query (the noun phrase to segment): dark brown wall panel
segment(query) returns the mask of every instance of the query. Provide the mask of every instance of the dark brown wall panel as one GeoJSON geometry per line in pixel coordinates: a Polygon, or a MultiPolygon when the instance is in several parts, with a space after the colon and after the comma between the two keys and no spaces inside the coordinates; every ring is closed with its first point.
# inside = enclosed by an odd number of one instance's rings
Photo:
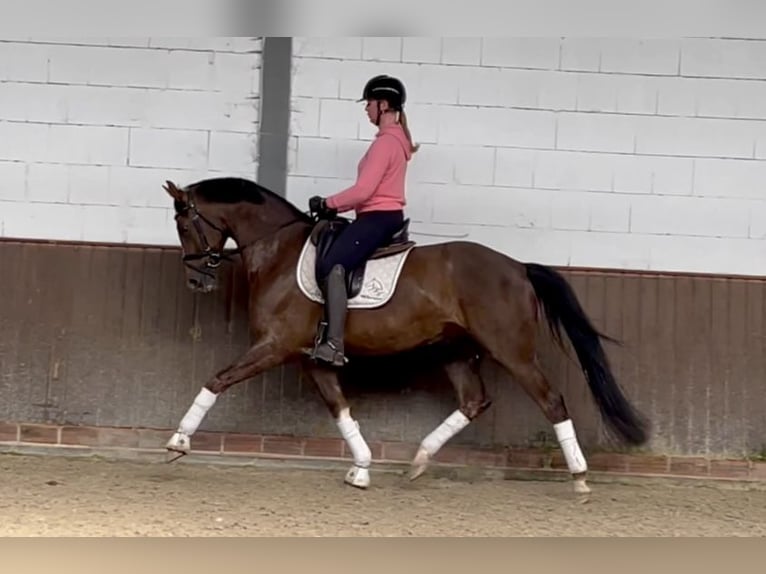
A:
{"type": "MultiPolygon", "coordinates": [[[[197,296],[187,290],[178,251],[170,249],[16,242],[0,240],[0,333],[0,421],[142,427],[174,428],[206,378],[247,349],[246,294],[240,267],[228,267],[219,293],[197,296]]],[[[761,387],[765,374],[764,281],[731,278],[676,276],[564,270],[597,327],[623,340],[623,347],[607,346],[618,380],[653,423],[652,449],[659,453],[739,456],[763,450],[766,439],[766,396],[761,387]]],[[[351,368],[343,385],[369,439],[418,441],[456,407],[450,386],[433,367],[431,354],[404,355],[387,364],[372,360],[351,368]]],[[[289,364],[229,390],[210,412],[201,429],[336,437],[336,428],[314,388],[289,364]]],[[[493,364],[484,365],[486,382],[494,406],[454,441],[474,445],[538,445],[555,440],[552,429],[532,401],[493,364]]],[[[550,380],[561,389],[585,446],[611,448],[580,370],[570,357],[553,346],[542,329],[542,361],[550,380]]]]}

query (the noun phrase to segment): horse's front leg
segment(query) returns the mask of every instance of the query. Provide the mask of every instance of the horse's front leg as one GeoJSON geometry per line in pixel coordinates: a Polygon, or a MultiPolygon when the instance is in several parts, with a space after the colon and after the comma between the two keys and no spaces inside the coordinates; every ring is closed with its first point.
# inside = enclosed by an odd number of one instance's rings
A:
{"type": "Polygon", "coordinates": [[[361,432],[358,422],[351,416],[349,405],[341,389],[336,370],[328,367],[304,360],[304,369],[309,378],[316,384],[325,403],[336,422],[338,429],[353,457],[354,463],[347,473],[344,479],[346,483],[358,488],[365,489],[370,486],[370,467],[372,459],[371,451],[361,432]]]}
{"type": "Polygon", "coordinates": [[[219,395],[231,386],[255,376],[282,363],[285,358],[285,354],[272,338],[258,340],[240,359],[219,371],[202,388],[181,420],[177,429],[165,446],[169,453],[168,462],[171,462],[190,452],[190,438],[198,428],[207,412],[215,403],[219,395]]]}

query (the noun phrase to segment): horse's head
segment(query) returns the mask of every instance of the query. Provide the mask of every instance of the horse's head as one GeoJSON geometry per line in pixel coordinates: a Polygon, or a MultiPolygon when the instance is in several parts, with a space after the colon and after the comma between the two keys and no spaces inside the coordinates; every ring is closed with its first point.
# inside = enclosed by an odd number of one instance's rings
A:
{"type": "Polygon", "coordinates": [[[187,278],[187,285],[191,290],[206,293],[217,289],[217,269],[224,257],[223,250],[229,234],[221,215],[215,212],[215,205],[201,201],[195,197],[193,187],[179,189],[172,181],[167,181],[163,187],[174,200],[176,226],[182,249],[187,278]]]}

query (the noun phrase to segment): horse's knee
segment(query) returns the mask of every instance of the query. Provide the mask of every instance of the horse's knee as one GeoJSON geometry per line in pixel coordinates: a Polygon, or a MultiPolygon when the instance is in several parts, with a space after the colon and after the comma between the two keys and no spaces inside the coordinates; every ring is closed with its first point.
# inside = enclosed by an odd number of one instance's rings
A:
{"type": "Polygon", "coordinates": [[[492,402],[490,399],[485,399],[481,401],[469,401],[462,405],[461,404],[460,410],[468,419],[473,420],[479,416],[491,406],[492,402]]]}

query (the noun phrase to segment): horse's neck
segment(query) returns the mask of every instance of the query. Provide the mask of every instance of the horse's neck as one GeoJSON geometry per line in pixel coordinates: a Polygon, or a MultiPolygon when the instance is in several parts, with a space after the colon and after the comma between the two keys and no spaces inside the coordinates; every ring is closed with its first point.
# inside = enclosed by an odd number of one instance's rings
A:
{"type": "Polygon", "coordinates": [[[303,244],[310,231],[310,225],[304,222],[298,221],[288,216],[285,220],[273,225],[269,231],[257,225],[240,225],[234,232],[233,239],[242,250],[244,263],[248,274],[257,272],[262,273],[266,272],[275,266],[289,262],[298,257],[303,244]]]}

